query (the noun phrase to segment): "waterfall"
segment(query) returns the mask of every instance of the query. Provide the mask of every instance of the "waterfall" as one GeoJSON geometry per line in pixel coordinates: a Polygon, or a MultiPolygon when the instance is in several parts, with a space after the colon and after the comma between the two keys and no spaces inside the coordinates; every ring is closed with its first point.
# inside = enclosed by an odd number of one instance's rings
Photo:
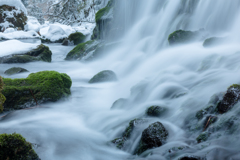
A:
{"type": "MultiPolygon", "coordinates": [[[[19,132],[29,141],[36,144],[35,150],[43,160],[51,159],[66,160],[113,160],[138,159],[155,160],[159,159],[174,160],[186,155],[199,156],[208,160],[225,159],[240,159],[239,149],[240,145],[239,140],[240,109],[238,104],[227,113],[217,115],[218,119],[207,131],[211,133],[207,142],[197,143],[196,139],[202,132],[202,124],[204,120],[198,122],[195,117],[198,111],[208,107],[208,103],[213,95],[224,93],[231,84],[240,84],[240,51],[239,41],[240,13],[240,1],[235,0],[124,0],[115,0],[113,27],[118,28],[118,39],[109,39],[110,43],[117,40],[118,46],[111,50],[105,57],[89,63],[62,61],[68,49],[54,45],[48,45],[54,54],[53,63],[47,65],[40,62],[26,64],[25,67],[30,67],[32,72],[51,69],[66,73],[72,78],[73,82],[71,98],[58,102],[45,104],[37,109],[17,111],[10,114],[0,121],[0,132],[19,132]],[[133,154],[139,142],[143,130],[156,121],[161,122],[170,133],[166,143],[160,147],[148,151],[140,157],[133,154]],[[202,36],[200,40],[191,43],[173,46],[168,45],[168,35],[179,29],[189,31],[202,31],[202,36]],[[147,123],[135,129],[126,146],[121,150],[117,149],[110,141],[121,136],[130,121],[136,118],[142,118],[147,119],[147,123]],[[94,74],[106,69],[113,70],[117,75],[119,81],[115,82],[93,84],[86,83],[94,74]],[[146,117],[145,110],[152,105],[164,106],[168,110],[162,117],[146,117]],[[227,37],[226,43],[208,48],[203,47],[204,40],[211,37],[227,37]],[[119,98],[124,98],[128,101],[115,109],[111,109],[112,104],[119,98]],[[231,128],[221,127],[232,117],[229,121],[235,127],[231,128]],[[183,148],[179,150],[175,148],[183,148]]],[[[15,76],[14,78],[25,77],[27,73],[15,76]]],[[[9,68],[8,64],[4,64],[2,68],[9,68]]]]}

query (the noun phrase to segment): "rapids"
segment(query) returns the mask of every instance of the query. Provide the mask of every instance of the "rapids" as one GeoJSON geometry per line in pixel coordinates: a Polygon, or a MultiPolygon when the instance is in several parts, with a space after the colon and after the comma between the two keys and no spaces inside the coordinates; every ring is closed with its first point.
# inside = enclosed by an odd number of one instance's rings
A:
{"type": "MultiPolygon", "coordinates": [[[[2,73],[9,68],[19,66],[27,69],[32,73],[45,70],[53,70],[63,73],[67,73],[71,78],[73,82],[71,90],[72,94],[70,97],[57,102],[44,104],[37,108],[15,111],[10,113],[0,120],[0,133],[20,133],[30,142],[34,144],[34,148],[42,160],[115,160],[134,159],[133,153],[143,131],[151,122],[160,121],[170,133],[166,144],[158,148],[153,149],[151,154],[146,154],[142,159],[154,160],[159,159],[175,159],[186,154],[204,156],[209,160],[224,159],[234,160],[240,159],[239,144],[240,132],[227,136],[223,130],[218,138],[198,144],[195,139],[200,133],[190,132],[185,129],[185,121],[192,115],[206,106],[212,95],[221,92],[225,92],[231,84],[240,83],[240,48],[239,41],[240,33],[239,29],[240,23],[240,1],[236,0],[150,0],[117,0],[115,25],[122,29],[123,38],[118,41],[122,42],[105,57],[91,62],[67,61],[63,60],[67,54],[73,47],[68,47],[57,44],[48,44],[53,54],[52,63],[37,62],[24,64],[1,64],[0,75],[12,78],[22,78],[27,77],[29,73],[7,76],[2,73]],[[121,135],[131,119],[145,116],[145,109],[152,105],[159,105],[168,107],[168,112],[162,118],[149,118],[149,123],[136,129],[128,147],[123,151],[112,146],[110,141],[121,135]],[[204,29],[204,36],[202,41],[179,46],[169,47],[167,39],[169,34],[178,29],[193,30],[204,29]],[[88,80],[98,72],[106,69],[114,71],[118,77],[118,82],[89,84],[88,80]],[[205,49],[202,45],[204,39],[214,36],[228,37],[228,43],[205,49]],[[168,149],[180,146],[189,146],[187,150],[172,158],[168,156],[168,149]],[[125,98],[129,99],[128,104],[117,109],[110,109],[114,101],[120,98],[125,98]]],[[[219,115],[220,120],[240,112],[239,104],[225,115],[219,115]]],[[[30,43],[40,43],[38,40],[30,43]]],[[[239,118],[235,123],[240,123],[239,118]]]]}

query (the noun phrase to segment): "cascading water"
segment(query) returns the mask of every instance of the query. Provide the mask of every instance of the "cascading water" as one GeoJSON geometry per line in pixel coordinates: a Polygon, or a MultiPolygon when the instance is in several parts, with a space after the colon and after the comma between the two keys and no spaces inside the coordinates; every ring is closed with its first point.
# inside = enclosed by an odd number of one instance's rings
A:
{"type": "MultiPolygon", "coordinates": [[[[68,74],[73,79],[72,94],[69,98],[56,103],[45,104],[36,109],[15,111],[0,120],[0,133],[10,133],[15,132],[20,133],[29,141],[35,145],[35,149],[42,160],[77,160],[109,160],[138,159],[138,156],[132,156],[141,136],[142,131],[150,124],[157,121],[161,122],[170,133],[166,143],[162,146],[149,151],[141,158],[150,160],[163,159],[176,159],[185,155],[193,155],[207,158],[207,160],[226,159],[240,159],[239,126],[232,130],[224,128],[212,133],[207,142],[197,143],[196,138],[203,131],[197,129],[198,123],[193,118],[198,110],[205,108],[212,95],[226,91],[231,84],[240,83],[240,65],[238,59],[240,59],[239,35],[240,1],[210,0],[183,0],[179,1],[169,0],[116,0],[116,6],[114,25],[122,29],[124,35],[120,44],[105,57],[90,63],[71,62],[63,60],[67,53],[73,47],[65,47],[57,45],[48,45],[53,52],[53,62],[49,64],[41,62],[28,63],[20,66],[32,72],[47,70],[54,70],[68,74]],[[193,30],[204,29],[204,36],[202,41],[173,47],[169,47],[167,39],[169,34],[178,29],[193,30]],[[124,149],[120,151],[109,142],[120,136],[131,119],[146,117],[147,123],[136,128],[124,149]],[[114,70],[118,77],[118,82],[94,84],[87,84],[88,80],[96,73],[106,69],[114,70]],[[227,36],[230,42],[211,48],[204,48],[202,44],[204,39],[214,36],[227,36]],[[145,109],[152,105],[158,105],[167,107],[167,112],[161,118],[150,118],[145,116],[145,109]],[[116,109],[110,109],[113,102],[120,98],[129,99],[125,105],[121,105],[116,109]],[[180,152],[172,153],[172,147],[183,147],[180,152]]],[[[232,123],[236,126],[240,123],[239,117],[240,111],[238,104],[225,114],[219,115],[214,127],[221,126],[225,119],[233,117],[232,123]]],[[[2,64],[0,73],[16,65],[2,64]]],[[[28,73],[11,76],[13,78],[26,77],[28,73]]]]}

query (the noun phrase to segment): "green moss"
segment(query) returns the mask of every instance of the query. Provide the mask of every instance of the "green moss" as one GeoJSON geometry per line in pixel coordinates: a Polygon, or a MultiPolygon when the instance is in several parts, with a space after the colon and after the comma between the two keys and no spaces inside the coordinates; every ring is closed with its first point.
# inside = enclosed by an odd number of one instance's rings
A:
{"type": "Polygon", "coordinates": [[[38,156],[33,149],[31,143],[27,142],[20,134],[12,133],[14,134],[0,134],[0,156],[2,160],[40,160],[38,156]]]}
{"type": "Polygon", "coordinates": [[[115,144],[118,149],[122,149],[126,140],[127,139],[121,138],[117,138],[111,141],[111,142],[115,144]]]}
{"type": "Polygon", "coordinates": [[[146,111],[146,115],[156,117],[163,115],[166,111],[166,108],[158,106],[153,106],[149,107],[146,111]]]}
{"type": "Polygon", "coordinates": [[[179,44],[187,43],[191,41],[195,38],[196,38],[197,34],[197,32],[187,31],[182,30],[178,30],[174,32],[169,35],[168,40],[170,45],[174,45],[179,44]]]}
{"type": "Polygon", "coordinates": [[[105,71],[102,71],[98,73],[89,80],[89,83],[97,83],[101,82],[116,81],[117,79],[117,78],[116,74],[112,71],[108,70],[103,70],[105,71]]]}
{"type": "Polygon", "coordinates": [[[101,20],[102,16],[103,16],[109,12],[113,4],[113,0],[110,0],[105,8],[100,9],[97,13],[96,12],[95,19],[96,23],[99,23],[101,20]]]}
{"type": "Polygon", "coordinates": [[[68,53],[65,59],[66,60],[73,60],[80,59],[87,55],[88,52],[89,54],[89,52],[94,50],[95,48],[96,50],[97,44],[95,46],[94,43],[96,41],[86,41],[88,42],[78,44],[75,48],[68,53]]]}
{"type": "Polygon", "coordinates": [[[210,134],[207,132],[203,132],[205,133],[201,133],[196,139],[198,143],[200,143],[207,140],[210,134]]]}
{"type": "Polygon", "coordinates": [[[37,103],[35,103],[35,98],[39,105],[40,104],[44,102],[53,101],[53,102],[58,100],[61,98],[66,96],[70,94],[70,89],[72,82],[70,78],[67,74],[61,73],[59,73],[55,71],[44,71],[35,73],[30,74],[27,78],[18,79],[14,79],[6,78],[3,79],[5,86],[3,90],[3,93],[7,99],[4,105],[6,110],[15,109],[19,109],[33,106],[37,103]]]}
{"type": "Polygon", "coordinates": [[[73,41],[74,45],[77,45],[84,42],[85,38],[86,38],[85,35],[84,35],[80,32],[76,32],[71,34],[70,34],[68,38],[69,41],[73,41]]]}

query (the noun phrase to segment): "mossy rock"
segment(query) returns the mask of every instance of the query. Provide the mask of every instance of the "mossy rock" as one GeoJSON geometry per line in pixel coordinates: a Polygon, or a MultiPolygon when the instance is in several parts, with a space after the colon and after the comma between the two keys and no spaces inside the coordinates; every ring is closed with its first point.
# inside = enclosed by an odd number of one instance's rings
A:
{"type": "Polygon", "coordinates": [[[229,110],[239,101],[240,97],[240,85],[236,84],[234,84],[230,86],[227,91],[223,98],[223,100],[218,104],[217,108],[219,113],[225,113],[229,110]]]}
{"type": "MultiPolygon", "coordinates": [[[[0,5],[0,23],[3,23],[7,21],[12,24],[12,27],[17,29],[19,30],[20,28],[20,30],[24,29],[24,27],[27,23],[27,17],[24,12],[20,11],[20,13],[15,7],[6,5],[2,5],[1,7],[0,5]],[[11,12],[13,12],[13,15],[12,16],[8,16],[6,12],[6,11],[11,12]]],[[[1,26],[0,27],[0,31],[2,31],[6,29],[1,26]]]]}
{"type": "Polygon", "coordinates": [[[147,122],[147,120],[145,119],[140,119],[136,118],[138,119],[134,119],[130,121],[128,126],[122,134],[122,137],[118,138],[115,139],[111,141],[111,142],[115,144],[117,148],[122,149],[124,147],[124,143],[130,138],[133,131],[135,127],[143,124],[147,122]]]}
{"type": "Polygon", "coordinates": [[[25,72],[29,72],[29,71],[23,68],[19,67],[13,67],[9,69],[4,72],[4,74],[11,75],[25,72]]]}
{"type": "Polygon", "coordinates": [[[26,63],[30,62],[39,61],[51,62],[51,59],[52,53],[48,47],[42,44],[38,46],[37,47],[37,48],[30,51],[26,53],[22,54],[15,54],[2,57],[0,57],[0,63],[26,63]]]}
{"type": "Polygon", "coordinates": [[[95,14],[95,18],[96,26],[93,31],[93,33],[91,37],[92,40],[96,39],[100,39],[103,34],[104,31],[108,31],[106,32],[107,34],[110,29],[110,28],[112,21],[113,17],[111,16],[109,16],[109,12],[110,12],[114,5],[114,1],[112,0],[110,0],[106,6],[107,7],[105,7],[101,9],[95,14]]]}
{"type": "Polygon", "coordinates": [[[6,98],[6,100],[4,104],[4,110],[20,109],[35,106],[36,104],[35,99],[39,105],[40,104],[46,102],[54,102],[58,100],[63,97],[70,95],[70,88],[72,84],[72,82],[70,78],[67,74],[63,73],[59,73],[55,71],[40,71],[42,72],[32,73],[26,78],[18,79],[3,78],[4,84],[5,84],[4,88],[2,92],[6,98]]]}
{"type": "Polygon", "coordinates": [[[4,106],[3,105],[6,100],[5,96],[1,93],[0,94],[0,113],[3,112],[4,106]]]}
{"type": "Polygon", "coordinates": [[[168,132],[165,128],[162,123],[158,122],[156,122],[152,124],[142,132],[142,136],[140,141],[136,149],[134,154],[140,155],[140,154],[149,149],[162,146],[166,141],[168,136],[168,132]]]}
{"type": "Polygon", "coordinates": [[[109,70],[106,70],[102,71],[98,73],[89,80],[89,83],[95,83],[106,82],[117,81],[117,77],[115,73],[113,71],[109,70]]]}
{"type": "Polygon", "coordinates": [[[86,37],[85,35],[84,35],[80,32],[76,32],[71,34],[70,34],[68,38],[69,41],[74,43],[74,45],[79,45],[77,44],[83,43],[86,37]]]}
{"type": "Polygon", "coordinates": [[[146,115],[154,117],[158,117],[162,115],[166,112],[166,108],[158,106],[152,106],[148,108],[147,107],[146,114],[146,115]]]}
{"type": "Polygon", "coordinates": [[[97,47],[99,43],[95,41],[86,41],[88,42],[78,44],[77,46],[68,53],[65,59],[66,60],[80,60],[84,58],[84,57],[88,55],[89,52],[94,51],[97,47]]]}
{"type": "Polygon", "coordinates": [[[0,154],[1,160],[41,160],[33,149],[31,143],[27,142],[24,137],[23,137],[19,134],[14,133],[12,134],[0,134],[0,154]]]}
{"type": "Polygon", "coordinates": [[[210,47],[222,44],[223,43],[226,41],[226,38],[215,37],[211,37],[211,38],[206,39],[203,44],[203,47],[210,47]]]}
{"type": "Polygon", "coordinates": [[[207,141],[207,140],[210,135],[210,133],[206,132],[202,133],[201,133],[196,139],[198,143],[200,143],[206,141],[207,141]]]}
{"type": "Polygon", "coordinates": [[[188,43],[195,40],[197,38],[198,34],[198,32],[186,31],[182,30],[178,30],[174,32],[169,35],[168,40],[169,44],[172,45],[181,44],[188,43]]]}

